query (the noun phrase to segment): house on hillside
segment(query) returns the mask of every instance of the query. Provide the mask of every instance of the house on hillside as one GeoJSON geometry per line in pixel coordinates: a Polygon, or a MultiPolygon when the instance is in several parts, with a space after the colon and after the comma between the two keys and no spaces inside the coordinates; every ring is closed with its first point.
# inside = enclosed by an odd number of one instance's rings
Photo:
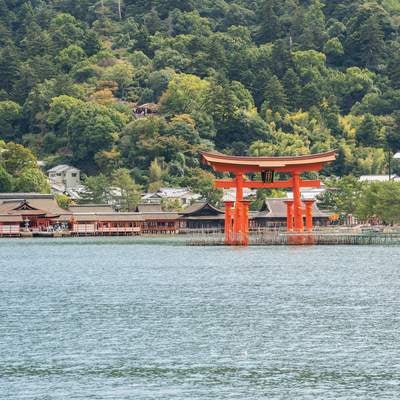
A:
{"type": "MultiPolygon", "coordinates": [[[[231,188],[229,189],[223,189],[223,194],[222,201],[235,201],[236,199],[236,188],[231,188]]],[[[246,199],[255,199],[257,195],[257,190],[248,188],[243,188],[243,198],[246,199]]]]}
{"type": "Polygon", "coordinates": [[[61,164],[54,167],[47,171],[51,187],[52,194],[62,193],[68,195],[71,199],[75,200],[79,200],[81,196],[85,191],[85,187],[82,185],[80,177],[80,170],[74,167],[65,164],[61,164]]]}
{"type": "Polygon", "coordinates": [[[201,195],[193,192],[188,188],[161,188],[155,192],[151,193],[147,193],[142,196],[141,201],[143,203],[159,203],[163,200],[177,200],[183,205],[181,206],[186,206],[197,200],[201,199],[201,195]]]}
{"type": "Polygon", "coordinates": [[[358,181],[361,182],[371,183],[374,182],[386,182],[390,180],[391,181],[400,181],[400,177],[395,174],[392,174],[389,180],[389,175],[387,174],[385,175],[363,175],[359,177],[358,181]]]}
{"type": "Polygon", "coordinates": [[[143,117],[151,115],[157,115],[159,110],[159,108],[157,104],[153,103],[146,103],[141,105],[137,105],[134,109],[134,113],[137,118],[143,117]]]}

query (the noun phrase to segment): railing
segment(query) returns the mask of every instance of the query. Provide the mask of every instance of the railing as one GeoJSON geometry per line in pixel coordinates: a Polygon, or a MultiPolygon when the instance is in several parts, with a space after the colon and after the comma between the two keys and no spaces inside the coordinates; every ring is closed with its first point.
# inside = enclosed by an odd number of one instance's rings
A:
{"type": "Polygon", "coordinates": [[[142,231],[144,233],[155,234],[162,233],[160,234],[173,233],[177,233],[179,232],[179,228],[173,225],[174,226],[145,226],[147,225],[143,226],[142,231]]]}
{"type": "Polygon", "coordinates": [[[73,230],[71,230],[75,233],[95,233],[97,229],[95,224],[74,224],[73,226],[73,230]]]}
{"type": "Polygon", "coordinates": [[[7,235],[19,235],[20,233],[20,226],[18,225],[0,225],[0,236],[7,235]]]}
{"type": "Polygon", "coordinates": [[[124,226],[116,227],[98,226],[95,224],[74,224],[72,230],[72,234],[85,235],[92,235],[115,234],[127,234],[140,233],[142,228],[138,227],[128,227],[124,226]]]}
{"type": "Polygon", "coordinates": [[[139,232],[141,231],[140,227],[99,227],[97,230],[97,232],[102,233],[128,233],[139,232]]]}

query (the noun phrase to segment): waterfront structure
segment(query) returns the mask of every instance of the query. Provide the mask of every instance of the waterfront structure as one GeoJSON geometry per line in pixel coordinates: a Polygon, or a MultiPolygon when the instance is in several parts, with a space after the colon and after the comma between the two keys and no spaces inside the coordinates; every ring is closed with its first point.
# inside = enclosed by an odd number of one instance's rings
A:
{"type": "Polygon", "coordinates": [[[23,231],[38,232],[48,231],[52,227],[62,221],[66,221],[71,217],[71,213],[59,207],[53,195],[33,193],[0,193],[0,235],[8,235],[6,234],[18,235],[23,231]]]}
{"type": "Polygon", "coordinates": [[[136,211],[142,216],[143,220],[141,229],[143,233],[150,234],[170,234],[179,233],[180,226],[179,217],[179,213],[174,211],[163,211],[160,203],[142,203],[137,206],[136,211]]]}
{"type": "Polygon", "coordinates": [[[287,213],[287,231],[303,232],[305,226],[307,231],[311,231],[313,227],[312,212],[314,200],[301,198],[301,187],[320,187],[320,180],[305,180],[300,177],[303,172],[318,171],[327,163],[336,160],[335,150],[323,153],[290,157],[256,157],[232,156],[214,152],[201,152],[202,161],[210,166],[217,172],[234,174],[234,179],[215,180],[215,188],[236,188],[236,197],[235,202],[225,201],[225,244],[247,245],[249,240],[249,201],[243,199],[243,188],[291,188],[293,192],[293,199],[286,199],[287,213]],[[261,173],[261,180],[253,181],[245,179],[247,173],[261,173]],[[288,174],[290,178],[286,180],[274,181],[274,173],[288,174]]]}
{"type": "Polygon", "coordinates": [[[198,202],[191,205],[181,212],[180,220],[181,222],[181,229],[186,232],[189,232],[195,230],[208,231],[223,230],[224,226],[224,222],[225,218],[224,211],[217,208],[207,202],[198,202]]]}
{"type": "Polygon", "coordinates": [[[71,220],[70,231],[72,235],[137,235],[141,233],[141,230],[143,219],[142,215],[134,212],[102,212],[74,213],[71,220]]]}
{"type": "MultiPolygon", "coordinates": [[[[60,209],[53,195],[32,193],[7,193],[0,195],[0,236],[43,236],[64,235],[88,236],[95,235],[128,235],[151,234],[172,234],[198,232],[223,232],[225,225],[225,211],[214,206],[207,202],[198,202],[191,205],[182,211],[162,211],[161,204],[151,203],[139,204],[134,212],[119,212],[114,210],[110,204],[93,204],[71,205],[68,210],[60,209]]],[[[249,213],[250,230],[257,231],[286,226],[285,209],[285,199],[267,199],[261,210],[249,213]]],[[[313,217],[315,225],[326,225],[329,218],[321,213],[313,203],[313,217]]]]}
{"type": "Polygon", "coordinates": [[[21,230],[21,224],[23,223],[23,219],[22,216],[14,214],[9,214],[2,212],[0,212],[0,236],[20,236],[21,230]]]}
{"type": "MultiPolygon", "coordinates": [[[[287,224],[287,198],[267,198],[264,202],[260,211],[250,214],[250,229],[275,228],[286,228],[287,224]]],[[[320,210],[315,201],[312,204],[312,217],[314,226],[328,226],[330,222],[330,214],[320,210]]]]}
{"type": "Polygon", "coordinates": [[[79,205],[73,205],[68,208],[72,213],[72,218],[70,222],[71,235],[127,235],[140,234],[143,220],[140,214],[133,212],[115,212],[111,205],[105,204],[83,204],[79,205]]]}
{"type": "Polygon", "coordinates": [[[52,193],[56,194],[59,193],[68,195],[71,199],[75,200],[79,200],[85,192],[86,188],[82,185],[80,177],[80,170],[72,166],[62,164],[54,167],[48,170],[48,175],[52,193]]]}

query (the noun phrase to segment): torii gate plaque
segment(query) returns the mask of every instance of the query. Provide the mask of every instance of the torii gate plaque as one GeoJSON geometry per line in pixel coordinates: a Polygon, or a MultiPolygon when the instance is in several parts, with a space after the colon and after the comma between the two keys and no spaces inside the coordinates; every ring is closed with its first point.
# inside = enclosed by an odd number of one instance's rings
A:
{"type": "Polygon", "coordinates": [[[336,160],[336,151],[301,156],[285,157],[255,157],[233,156],[215,152],[201,152],[202,161],[209,165],[217,172],[229,172],[235,175],[235,179],[225,180],[215,180],[214,185],[218,188],[236,188],[236,202],[229,201],[225,202],[225,243],[232,245],[247,245],[249,241],[249,227],[248,218],[249,202],[243,199],[243,188],[291,188],[293,192],[293,200],[287,200],[287,231],[303,232],[306,226],[306,231],[312,231],[313,227],[312,216],[312,209],[313,201],[301,199],[300,187],[320,187],[320,180],[302,180],[301,174],[308,171],[319,171],[327,163],[336,160]],[[292,176],[289,180],[274,181],[274,172],[288,173],[292,176]],[[244,175],[248,173],[261,173],[262,181],[255,181],[245,180],[244,175]],[[306,220],[304,228],[304,216],[306,220]]]}

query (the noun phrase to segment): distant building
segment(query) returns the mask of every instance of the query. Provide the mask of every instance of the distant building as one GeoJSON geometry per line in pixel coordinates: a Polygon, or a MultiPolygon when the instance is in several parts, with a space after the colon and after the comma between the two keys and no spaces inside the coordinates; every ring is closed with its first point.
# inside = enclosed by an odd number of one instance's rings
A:
{"type": "Polygon", "coordinates": [[[52,193],[56,194],[61,193],[66,194],[74,200],[80,199],[82,195],[85,191],[85,187],[82,185],[80,177],[80,170],[74,167],[68,165],[62,164],[63,165],[58,165],[48,170],[48,175],[51,187],[52,193]]]}
{"type": "Polygon", "coordinates": [[[72,215],[71,212],[61,209],[55,200],[53,195],[33,193],[0,193],[0,235],[5,234],[20,234],[21,230],[28,230],[32,232],[36,232],[47,231],[49,228],[69,221],[72,215]]]}
{"type": "MultiPolygon", "coordinates": [[[[223,196],[222,201],[235,201],[236,199],[236,190],[237,189],[234,188],[230,189],[224,189],[223,192],[223,196]]],[[[253,189],[245,188],[243,188],[243,198],[246,199],[256,198],[257,194],[257,190],[253,189]]]]}
{"type": "MultiPolygon", "coordinates": [[[[374,182],[385,182],[389,181],[389,175],[387,174],[385,175],[363,175],[358,178],[359,182],[365,182],[369,183],[374,182]]],[[[400,181],[400,177],[394,174],[393,174],[390,176],[390,180],[393,181],[400,181]]]]}
{"type": "Polygon", "coordinates": [[[150,115],[154,115],[158,114],[158,112],[159,108],[157,104],[153,103],[147,103],[145,104],[139,105],[134,108],[134,113],[137,118],[144,117],[150,115]]]}
{"type": "Polygon", "coordinates": [[[197,200],[201,199],[201,195],[193,192],[188,188],[161,188],[155,192],[151,193],[147,193],[142,196],[141,201],[143,203],[160,203],[162,199],[174,200],[178,200],[184,206],[186,206],[197,200]]]}
{"type": "MultiPolygon", "coordinates": [[[[252,212],[250,217],[251,221],[250,222],[251,228],[276,227],[286,227],[287,215],[287,207],[285,202],[286,198],[271,198],[265,200],[264,204],[259,212],[252,212]]],[[[314,226],[327,226],[330,221],[330,214],[322,211],[318,207],[315,202],[312,209],[313,213],[313,220],[314,226]]]]}
{"type": "MultiPolygon", "coordinates": [[[[150,234],[175,234],[196,231],[208,232],[223,231],[225,222],[224,210],[216,207],[207,202],[195,202],[182,211],[163,211],[160,203],[151,203],[139,204],[134,212],[116,212],[109,204],[86,204],[70,206],[69,210],[60,209],[53,195],[33,193],[0,193],[0,236],[12,236],[31,235],[35,236],[52,235],[56,233],[74,235],[129,235],[150,234]]],[[[286,207],[285,198],[266,199],[260,211],[251,211],[249,217],[251,230],[261,230],[265,228],[286,226],[286,207]]],[[[323,226],[328,225],[330,215],[319,210],[314,202],[313,207],[313,217],[315,226],[323,226]]]]}
{"type": "Polygon", "coordinates": [[[48,170],[48,174],[51,184],[62,185],[67,189],[73,189],[81,186],[80,175],[80,170],[74,167],[68,165],[62,164],[63,165],[58,165],[48,170]]]}
{"type": "Polygon", "coordinates": [[[180,218],[182,231],[201,230],[206,231],[219,230],[223,230],[224,227],[225,215],[224,211],[215,207],[207,202],[196,202],[185,209],[181,214],[180,218]]]}

